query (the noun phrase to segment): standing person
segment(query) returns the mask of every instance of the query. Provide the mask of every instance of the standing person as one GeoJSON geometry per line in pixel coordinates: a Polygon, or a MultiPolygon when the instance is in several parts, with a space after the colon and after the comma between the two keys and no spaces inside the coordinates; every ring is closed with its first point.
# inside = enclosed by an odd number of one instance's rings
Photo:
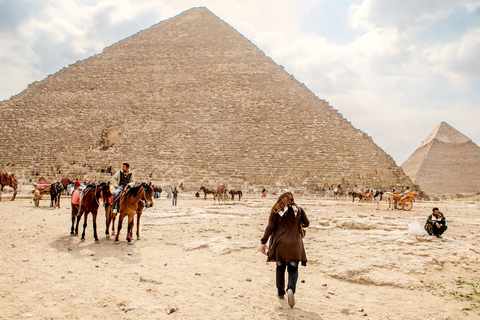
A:
{"type": "Polygon", "coordinates": [[[172,190],[171,186],[169,185],[166,190],[167,195],[166,196],[167,199],[170,199],[171,198],[172,190]]]}
{"type": "Polygon", "coordinates": [[[444,214],[440,212],[438,208],[436,207],[432,209],[433,213],[428,216],[424,229],[428,232],[429,235],[434,235],[440,238],[443,233],[448,229],[445,218],[444,214]]]}
{"type": "Polygon", "coordinates": [[[300,261],[306,267],[307,258],[304,246],[301,225],[305,228],[309,226],[309,220],[304,210],[294,202],[293,194],[288,189],[282,189],[279,193],[279,197],[271,210],[268,223],[261,241],[260,251],[265,255],[266,243],[270,237],[269,247],[267,254],[267,262],[273,261],[276,262],[276,285],[279,299],[283,299],[286,292],[288,299],[288,304],[292,309],[295,304],[294,295],[296,291],[296,285],[298,277],[298,265],[300,261]],[[285,269],[288,273],[288,282],[287,289],[285,292],[285,269]]]}
{"type": "Polygon", "coordinates": [[[263,188],[262,193],[262,197],[266,197],[266,190],[267,189],[263,188]]]}
{"type": "Polygon", "coordinates": [[[111,180],[112,184],[115,189],[113,193],[114,208],[113,206],[114,213],[118,211],[120,207],[118,201],[116,201],[120,194],[122,190],[128,186],[133,187],[136,181],[134,177],[133,172],[129,171],[129,163],[123,163],[121,170],[117,171],[114,175],[111,180]]]}
{"type": "Polygon", "coordinates": [[[161,194],[163,190],[160,185],[158,188],[158,198],[162,197],[161,196],[161,194]]]}
{"type": "Polygon", "coordinates": [[[178,192],[176,187],[174,187],[174,190],[172,192],[173,197],[172,198],[172,205],[176,205],[175,206],[177,205],[177,200],[178,192]]]}
{"type": "Polygon", "coordinates": [[[75,182],[75,189],[77,189],[80,185],[80,181],[79,183],[78,177],[75,182]]]}

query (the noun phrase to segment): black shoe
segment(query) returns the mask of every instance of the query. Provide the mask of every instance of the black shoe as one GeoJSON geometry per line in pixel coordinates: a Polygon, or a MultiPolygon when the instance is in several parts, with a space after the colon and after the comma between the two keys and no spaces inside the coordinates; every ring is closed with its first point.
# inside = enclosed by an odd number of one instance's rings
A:
{"type": "Polygon", "coordinates": [[[291,309],[292,308],[293,308],[295,304],[294,294],[292,289],[288,289],[287,292],[288,299],[288,303],[291,309]]]}

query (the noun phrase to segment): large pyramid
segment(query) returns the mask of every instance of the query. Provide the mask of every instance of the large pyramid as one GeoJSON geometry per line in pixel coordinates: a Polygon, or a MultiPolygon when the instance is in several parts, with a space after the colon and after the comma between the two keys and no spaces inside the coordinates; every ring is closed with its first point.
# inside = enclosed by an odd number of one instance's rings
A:
{"type": "Polygon", "coordinates": [[[113,164],[114,171],[127,160],[139,178],[161,183],[183,183],[197,190],[201,184],[211,186],[224,181],[231,187],[255,190],[264,186],[293,188],[298,192],[315,192],[342,183],[347,187],[373,187],[413,186],[412,182],[387,154],[365,133],[356,129],[325,101],[321,100],[238,32],[205,8],[193,8],[103,49],[102,53],[71,65],[39,82],[32,83],[23,92],[0,104],[0,169],[14,171],[28,179],[31,171],[36,169],[42,174],[53,171],[70,172],[71,177],[103,179],[97,172],[113,164]]]}
{"type": "Polygon", "coordinates": [[[431,195],[437,194],[441,195],[450,194],[475,193],[480,191],[480,148],[470,139],[443,121],[431,132],[416,151],[401,165],[407,175],[411,178],[414,183],[419,185],[422,190],[431,195]]]}

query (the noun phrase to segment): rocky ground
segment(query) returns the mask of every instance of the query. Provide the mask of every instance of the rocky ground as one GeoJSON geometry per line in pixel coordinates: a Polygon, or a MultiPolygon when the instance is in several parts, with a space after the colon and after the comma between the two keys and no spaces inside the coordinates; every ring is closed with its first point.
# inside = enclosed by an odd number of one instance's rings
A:
{"type": "Polygon", "coordinates": [[[223,205],[213,205],[213,199],[199,200],[187,194],[180,194],[177,207],[164,197],[156,200],[154,207],[145,211],[141,223],[141,238],[129,246],[125,240],[126,222],[122,231],[120,244],[115,245],[113,239],[104,237],[105,221],[103,206],[97,219],[100,242],[94,243],[91,217],[89,215],[85,242],[70,234],[70,205],[68,197],[63,197],[60,210],[48,208],[49,201],[41,200],[40,207],[35,208],[28,193],[13,202],[6,200],[11,196],[4,193],[0,208],[1,227],[0,298],[2,319],[329,319],[472,319],[480,317],[480,267],[479,200],[432,202],[415,202],[412,211],[386,211],[387,203],[381,203],[381,210],[376,210],[376,204],[319,198],[296,198],[296,202],[304,208],[311,222],[304,240],[309,261],[307,267],[300,267],[295,307],[291,310],[286,301],[276,298],[274,263],[266,264],[266,257],[259,252],[259,245],[275,196],[264,198],[251,196],[223,205]],[[446,215],[449,228],[443,238],[419,237],[409,234],[408,224],[416,220],[422,224],[435,205],[446,215]]]}

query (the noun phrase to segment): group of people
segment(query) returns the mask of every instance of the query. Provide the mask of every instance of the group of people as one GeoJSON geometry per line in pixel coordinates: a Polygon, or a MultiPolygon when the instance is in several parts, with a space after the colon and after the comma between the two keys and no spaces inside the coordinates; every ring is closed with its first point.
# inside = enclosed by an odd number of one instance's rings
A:
{"type": "MultiPolygon", "coordinates": [[[[298,278],[298,269],[299,263],[306,267],[307,259],[303,239],[305,233],[303,229],[309,227],[309,220],[305,212],[300,206],[295,203],[292,191],[285,189],[280,190],[278,198],[271,210],[267,226],[261,239],[260,252],[267,255],[267,262],[276,262],[276,282],[277,294],[279,299],[285,299],[285,295],[287,295],[289,307],[293,308],[295,304],[295,298],[296,286],[298,278]],[[288,279],[287,284],[285,284],[285,270],[288,274],[288,279]]],[[[429,235],[440,237],[447,229],[446,220],[444,215],[436,206],[427,219],[424,227],[429,235]]]]}

